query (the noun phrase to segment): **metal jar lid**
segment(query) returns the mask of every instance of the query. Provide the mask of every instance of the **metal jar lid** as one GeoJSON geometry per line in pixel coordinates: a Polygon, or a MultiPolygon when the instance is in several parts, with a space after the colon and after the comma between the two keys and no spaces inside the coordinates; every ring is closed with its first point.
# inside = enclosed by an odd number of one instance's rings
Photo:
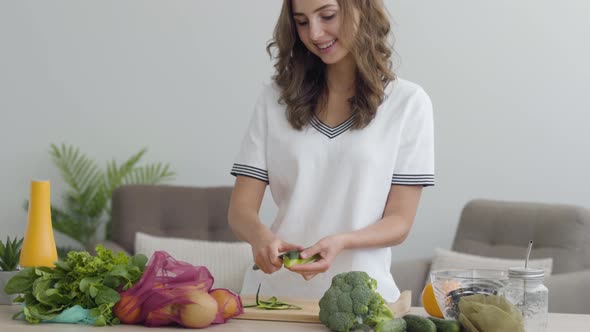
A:
{"type": "Polygon", "coordinates": [[[535,268],[514,267],[508,269],[508,274],[509,278],[532,279],[543,279],[545,274],[543,269],[535,268]]]}

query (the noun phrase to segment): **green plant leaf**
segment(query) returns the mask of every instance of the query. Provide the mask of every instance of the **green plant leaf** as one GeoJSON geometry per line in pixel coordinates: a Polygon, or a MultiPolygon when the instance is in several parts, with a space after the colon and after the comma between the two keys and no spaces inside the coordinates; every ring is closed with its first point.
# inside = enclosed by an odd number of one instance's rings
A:
{"type": "Polygon", "coordinates": [[[28,290],[32,288],[33,283],[36,279],[38,277],[35,273],[34,268],[25,268],[12,277],[7,283],[4,289],[7,294],[14,294],[23,293],[28,290]]]}
{"type": "Polygon", "coordinates": [[[112,289],[108,287],[101,285],[97,285],[98,292],[95,298],[95,301],[97,305],[105,304],[110,303],[115,303],[119,301],[120,297],[119,293],[112,289]]]}
{"type": "Polygon", "coordinates": [[[122,277],[126,279],[128,279],[130,278],[129,273],[126,267],[127,266],[120,265],[116,265],[109,273],[109,275],[113,276],[117,276],[122,277]]]}
{"type": "Polygon", "coordinates": [[[170,164],[163,165],[162,163],[156,163],[154,164],[148,164],[144,166],[133,169],[123,180],[123,184],[153,184],[151,185],[159,184],[172,179],[176,174],[170,170],[170,164]]]}
{"type": "Polygon", "coordinates": [[[20,258],[20,254],[23,241],[23,237],[19,238],[16,237],[11,240],[8,235],[5,244],[0,240],[0,269],[3,271],[15,271],[18,266],[20,258]]]}
{"type": "Polygon", "coordinates": [[[95,277],[86,277],[81,280],[79,286],[80,291],[85,292],[87,292],[91,285],[100,283],[101,282],[102,282],[103,277],[101,276],[97,276],[95,277]]]}
{"type": "Polygon", "coordinates": [[[70,186],[70,190],[65,193],[64,201],[68,211],[53,208],[54,228],[86,245],[93,239],[105,207],[107,199],[104,192],[104,176],[95,161],[80,153],[78,148],[63,144],[59,147],[52,143],[50,153],[64,180],[70,186]]]}
{"type": "Polygon", "coordinates": [[[65,306],[69,304],[71,299],[64,295],[60,293],[58,289],[52,288],[46,290],[44,296],[46,300],[46,302],[51,304],[51,305],[55,307],[57,305],[61,307],[61,306],[65,306]]]}
{"type": "Polygon", "coordinates": [[[63,178],[70,186],[73,192],[79,195],[80,194],[86,191],[89,193],[95,192],[99,190],[100,186],[96,186],[102,176],[102,173],[99,169],[95,161],[80,153],[79,148],[69,147],[63,144],[59,147],[51,143],[51,149],[50,153],[52,156],[55,164],[61,172],[63,178]]]}
{"type": "MultiPolygon", "coordinates": [[[[56,271],[57,271],[61,270],[66,273],[72,271],[71,265],[69,263],[61,262],[63,261],[59,261],[55,263],[56,267],[56,271]]],[[[64,258],[68,255],[66,254],[62,254],[64,255],[60,255],[60,257],[64,258]]],[[[62,248],[64,247],[59,247],[62,248]]],[[[59,253],[59,250],[58,251],[59,253]]]]}
{"type": "Polygon", "coordinates": [[[97,326],[104,326],[106,325],[106,321],[104,316],[103,315],[99,315],[96,319],[94,325],[97,326]]]}
{"type": "Polygon", "coordinates": [[[108,287],[115,289],[119,288],[118,287],[121,283],[119,279],[119,278],[116,277],[111,275],[106,275],[103,281],[102,280],[102,284],[108,287]]]}
{"type": "Polygon", "coordinates": [[[147,152],[147,148],[142,148],[140,151],[132,156],[120,166],[118,168],[114,160],[107,164],[106,180],[107,186],[107,191],[110,197],[115,189],[122,184],[124,184],[123,179],[125,179],[146,152],[147,152]]]}
{"type": "Polygon", "coordinates": [[[46,310],[42,304],[37,304],[30,306],[25,306],[23,309],[25,317],[28,322],[34,324],[39,323],[43,320],[49,320],[58,315],[56,314],[50,314],[46,313],[46,310]]]}
{"type": "Polygon", "coordinates": [[[94,160],[80,152],[80,148],[62,143],[61,145],[51,144],[49,153],[69,188],[64,194],[63,200],[64,204],[60,207],[52,206],[51,210],[53,226],[55,230],[77,241],[86,249],[97,237],[97,231],[100,225],[106,221],[107,240],[111,238],[111,210],[110,201],[114,190],[118,187],[125,184],[158,184],[172,179],[175,173],[170,170],[170,164],[155,163],[140,166],[139,162],[147,152],[147,148],[143,148],[119,165],[113,160],[107,161],[104,172],[94,160]]]}
{"type": "Polygon", "coordinates": [[[90,286],[88,290],[88,294],[89,293],[91,297],[95,298],[97,296],[98,292],[98,288],[94,286],[90,286]]]}
{"type": "Polygon", "coordinates": [[[139,267],[140,270],[143,271],[147,263],[148,259],[144,254],[137,254],[131,257],[131,263],[135,266],[139,267]]]}
{"type": "Polygon", "coordinates": [[[49,300],[46,296],[45,291],[51,288],[53,284],[52,280],[47,277],[40,277],[33,282],[33,289],[32,293],[35,298],[41,303],[49,306],[52,304],[50,298],[49,300]]]}

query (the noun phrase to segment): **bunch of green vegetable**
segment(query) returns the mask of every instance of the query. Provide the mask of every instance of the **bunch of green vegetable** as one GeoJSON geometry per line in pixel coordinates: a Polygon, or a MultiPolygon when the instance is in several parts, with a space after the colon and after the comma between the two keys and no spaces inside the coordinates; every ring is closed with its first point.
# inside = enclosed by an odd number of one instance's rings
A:
{"type": "Polygon", "coordinates": [[[96,249],[97,255],[93,256],[84,251],[70,251],[64,260],[56,263],[56,268],[40,267],[23,269],[9,280],[5,288],[7,294],[23,294],[14,300],[23,303],[22,311],[16,314],[14,318],[23,316],[31,324],[53,319],[65,310],[73,306],[78,305],[85,309],[90,309],[90,316],[95,319],[94,324],[98,326],[119,324],[119,320],[114,316],[112,308],[121,299],[118,292],[129,288],[141,278],[148,258],[142,254],[130,257],[120,252],[116,254],[100,245],[96,249]]]}
{"type": "Polygon", "coordinates": [[[319,315],[320,321],[329,328],[334,331],[340,331],[347,332],[353,329],[359,329],[374,328],[381,323],[394,319],[393,313],[387,305],[385,301],[377,291],[377,282],[366,273],[359,271],[352,271],[338,274],[334,276],[330,287],[319,301],[320,310],[319,315]]]}

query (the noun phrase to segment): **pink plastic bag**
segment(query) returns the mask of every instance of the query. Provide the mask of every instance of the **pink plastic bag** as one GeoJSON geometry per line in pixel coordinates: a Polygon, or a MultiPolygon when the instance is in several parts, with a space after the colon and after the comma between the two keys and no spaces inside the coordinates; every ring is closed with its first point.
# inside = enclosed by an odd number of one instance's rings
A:
{"type": "Polygon", "coordinates": [[[124,323],[131,324],[142,323],[147,326],[161,326],[176,323],[188,327],[205,327],[213,323],[220,324],[243,313],[243,305],[239,296],[228,289],[212,289],[214,278],[205,266],[194,266],[188,263],[176,260],[164,251],[156,251],[148,263],[141,279],[131,288],[124,292],[120,293],[121,299],[114,308],[115,315],[124,323]]]}

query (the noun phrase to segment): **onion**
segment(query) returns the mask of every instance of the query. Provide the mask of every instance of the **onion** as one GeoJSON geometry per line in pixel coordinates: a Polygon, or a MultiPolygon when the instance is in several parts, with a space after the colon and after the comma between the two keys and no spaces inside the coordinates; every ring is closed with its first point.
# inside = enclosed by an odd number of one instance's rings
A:
{"type": "Polygon", "coordinates": [[[186,327],[193,328],[200,328],[208,326],[213,322],[216,317],[218,309],[217,301],[210,295],[207,292],[198,290],[189,290],[185,293],[184,297],[193,303],[179,305],[180,324],[186,327]]]}

